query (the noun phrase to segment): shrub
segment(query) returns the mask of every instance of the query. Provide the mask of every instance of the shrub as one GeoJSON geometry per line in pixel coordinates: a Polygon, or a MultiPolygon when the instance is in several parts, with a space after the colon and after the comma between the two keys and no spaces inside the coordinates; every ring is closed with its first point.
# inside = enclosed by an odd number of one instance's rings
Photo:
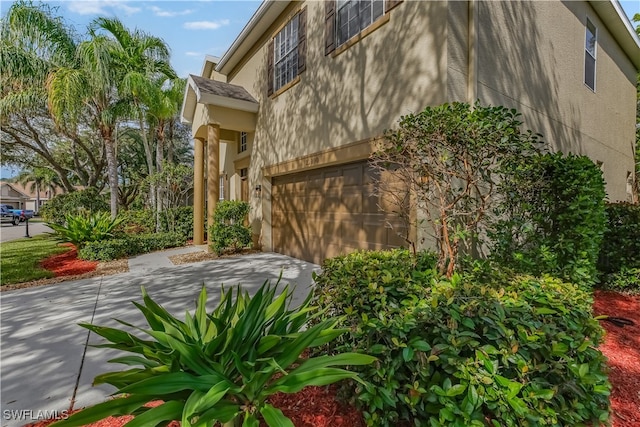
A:
{"type": "Polygon", "coordinates": [[[606,211],[608,220],[607,227],[602,243],[598,265],[599,270],[605,273],[613,273],[618,272],[624,268],[640,268],[640,205],[621,202],[619,203],[610,203],[606,205],[606,211]]]}
{"type": "Polygon", "coordinates": [[[93,384],[107,383],[115,386],[123,396],[83,410],[56,425],[63,426],[82,426],[112,415],[137,414],[133,423],[142,426],[160,425],[170,420],[181,420],[182,426],[203,425],[231,422],[236,426],[258,426],[261,415],[269,426],[293,427],[291,421],[278,409],[266,402],[267,397],[277,392],[294,393],[310,385],[327,385],[346,378],[357,380],[357,375],[336,366],[369,364],[376,359],[366,355],[350,353],[304,359],[299,356],[306,348],[323,345],[346,331],[333,328],[337,320],[327,319],[310,328],[306,328],[307,322],[318,314],[317,307],[311,307],[309,298],[297,309],[288,309],[293,295],[286,287],[281,295],[276,296],[276,287],[266,282],[252,298],[238,288],[234,301],[234,291],[224,292],[217,308],[209,315],[205,310],[207,295],[203,285],[193,316],[187,312],[185,321],[180,321],[151,299],[143,289],[144,305],[135,303],[147,320],[148,329],[138,329],[149,336],[143,339],[123,330],[86,324],[80,325],[105,338],[109,342],[98,346],[118,349],[135,355],[117,358],[110,361],[136,367],[124,371],[107,373],[97,376],[93,384]],[[156,399],[164,402],[157,408],[149,408],[142,406],[156,399]]]}
{"type": "Polygon", "coordinates": [[[161,224],[161,231],[168,232],[174,232],[182,235],[189,239],[193,238],[193,206],[182,206],[175,208],[170,208],[162,212],[160,216],[161,224]]]}
{"type": "Polygon", "coordinates": [[[550,277],[509,276],[502,272],[487,282],[478,281],[473,275],[463,276],[454,273],[451,279],[438,279],[433,270],[433,258],[420,264],[398,250],[387,254],[354,254],[326,261],[321,275],[316,277],[314,303],[325,307],[329,315],[343,314],[347,317],[338,326],[349,328],[349,332],[327,346],[329,353],[352,349],[379,357],[377,364],[356,369],[367,386],[356,386],[355,391],[369,426],[396,426],[403,420],[412,421],[417,425],[444,426],[461,426],[580,425],[591,422],[598,424],[607,421],[609,385],[605,372],[605,359],[597,348],[604,332],[591,314],[591,295],[575,286],[550,277]]]}
{"type": "Polygon", "coordinates": [[[220,201],[217,206],[214,215],[214,223],[209,232],[209,238],[211,249],[219,255],[226,250],[237,252],[246,247],[250,246],[252,240],[251,231],[249,227],[242,225],[249,211],[249,203],[241,201],[220,201]]]}
{"type": "Polygon", "coordinates": [[[57,195],[43,205],[40,210],[40,214],[45,222],[60,224],[64,224],[66,215],[76,215],[82,213],[90,213],[88,214],[111,210],[105,196],[99,193],[98,189],[90,187],[86,189],[57,195]]]}
{"type": "Polygon", "coordinates": [[[123,210],[118,212],[118,217],[122,218],[122,223],[118,228],[119,234],[138,234],[151,233],[155,232],[155,215],[153,210],[143,209],[132,209],[128,210],[123,210]]]}
{"type": "Polygon", "coordinates": [[[113,231],[121,222],[121,218],[112,219],[108,212],[102,212],[98,213],[73,215],[69,214],[65,216],[65,224],[48,223],[47,225],[54,230],[61,240],[67,242],[71,242],[81,249],[87,242],[99,242],[113,237],[113,231]]]}
{"type": "Polygon", "coordinates": [[[493,259],[520,272],[534,275],[551,274],[588,288],[595,283],[597,275],[596,267],[606,223],[604,182],[601,171],[588,157],[557,153],[531,157],[524,161],[509,164],[507,178],[502,184],[501,192],[503,199],[497,213],[499,218],[492,226],[490,250],[493,259]]]}
{"type": "Polygon", "coordinates": [[[602,288],[633,295],[640,295],[640,268],[634,268],[622,267],[620,271],[604,275],[599,286],[602,288]]]}
{"type": "Polygon", "coordinates": [[[424,215],[432,227],[439,256],[438,264],[440,272],[450,276],[455,269],[460,251],[469,248],[476,235],[477,228],[484,220],[491,207],[502,171],[499,165],[509,159],[537,154],[538,136],[529,131],[523,131],[520,114],[516,110],[499,106],[495,107],[454,102],[436,106],[429,106],[419,113],[403,116],[399,121],[397,130],[388,130],[371,157],[372,165],[381,172],[377,183],[386,204],[390,204],[404,224],[418,226],[424,215]],[[416,209],[423,214],[415,215],[416,209]]]}
{"type": "Polygon", "coordinates": [[[174,233],[155,233],[151,234],[129,235],[122,238],[113,239],[94,243],[87,243],[78,253],[79,258],[87,260],[92,260],[107,261],[136,255],[163,249],[182,246],[186,243],[186,238],[180,234],[174,233]]]}

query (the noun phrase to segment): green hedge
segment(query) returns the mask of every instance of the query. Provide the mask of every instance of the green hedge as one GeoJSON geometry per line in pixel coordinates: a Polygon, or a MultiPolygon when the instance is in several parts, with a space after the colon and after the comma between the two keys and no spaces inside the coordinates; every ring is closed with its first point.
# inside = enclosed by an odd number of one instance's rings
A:
{"type": "Polygon", "coordinates": [[[91,187],[86,189],[57,195],[43,205],[40,209],[40,214],[43,220],[48,223],[65,224],[65,215],[75,215],[87,213],[91,214],[101,212],[109,212],[110,208],[105,195],[99,193],[97,189],[91,187]]]}
{"type": "Polygon", "coordinates": [[[214,223],[209,229],[208,239],[212,250],[219,255],[226,251],[237,252],[246,247],[250,247],[252,240],[251,229],[243,224],[243,223],[249,212],[250,207],[248,203],[243,201],[222,201],[217,204],[214,214],[214,223]]]}
{"type": "Polygon", "coordinates": [[[640,205],[621,202],[619,203],[610,203],[606,205],[607,221],[607,230],[604,235],[598,262],[598,267],[601,272],[606,273],[614,273],[618,272],[624,268],[640,268],[640,205]]]}
{"type": "Polygon", "coordinates": [[[589,289],[597,281],[597,263],[604,234],[606,229],[605,196],[604,182],[600,168],[587,157],[556,153],[530,157],[520,162],[512,163],[504,181],[501,185],[502,202],[497,212],[497,219],[489,233],[492,258],[501,264],[522,273],[535,275],[550,274],[589,289]]]}
{"type": "Polygon", "coordinates": [[[434,271],[435,260],[432,254],[422,254],[417,258],[402,250],[386,252],[357,253],[324,261],[322,273],[315,278],[314,303],[326,309],[325,316],[344,315],[341,326],[350,330],[341,339],[324,350],[333,353],[348,349],[372,354],[380,360],[374,365],[357,369],[369,386],[353,389],[369,426],[395,426],[405,421],[418,425],[441,426],[468,426],[579,425],[591,422],[598,424],[608,419],[610,386],[605,373],[605,359],[596,346],[602,341],[603,329],[591,316],[591,295],[573,285],[548,277],[541,279],[528,276],[509,276],[499,272],[489,284],[481,282],[471,276],[454,275],[451,280],[439,279],[434,271]]]}
{"type": "Polygon", "coordinates": [[[112,239],[99,242],[91,242],[86,244],[79,252],[79,258],[89,260],[96,260],[105,261],[127,257],[163,249],[182,246],[186,243],[186,239],[183,235],[176,233],[157,233],[153,234],[144,234],[128,236],[124,238],[112,239]]]}

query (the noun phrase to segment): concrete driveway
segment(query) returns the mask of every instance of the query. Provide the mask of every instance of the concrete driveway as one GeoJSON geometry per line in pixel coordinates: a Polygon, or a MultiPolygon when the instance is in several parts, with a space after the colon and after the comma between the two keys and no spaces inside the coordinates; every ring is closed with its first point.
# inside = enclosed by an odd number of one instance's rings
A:
{"type": "Polygon", "coordinates": [[[139,326],[145,326],[144,318],[130,301],[141,301],[140,287],[144,285],[151,297],[179,318],[183,318],[185,310],[194,311],[195,301],[203,283],[207,286],[210,309],[219,301],[221,284],[230,285],[242,284],[251,294],[266,280],[276,281],[282,273],[282,284],[288,283],[296,285],[293,304],[298,304],[304,299],[312,283],[311,274],[319,266],[278,254],[262,253],[174,266],[166,258],[185,249],[155,253],[130,260],[130,272],[122,274],[0,293],[1,322],[0,331],[1,426],[19,426],[73,408],[80,408],[103,401],[114,389],[109,386],[92,387],[91,383],[96,374],[125,369],[124,365],[109,364],[106,360],[125,354],[113,350],[88,347],[87,343],[99,343],[101,338],[76,325],[80,322],[109,326],[119,326],[112,318],[118,318],[139,326]]]}
{"type": "MultiPolygon", "coordinates": [[[[24,221],[17,226],[13,226],[12,224],[2,224],[0,227],[0,242],[5,242],[20,239],[24,237],[26,233],[26,227],[24,221]]],[[[53,230],[43,223],[39,222],[29,222],[29,235],[32,236],[48,232],[52,232],[53,230]]]]}

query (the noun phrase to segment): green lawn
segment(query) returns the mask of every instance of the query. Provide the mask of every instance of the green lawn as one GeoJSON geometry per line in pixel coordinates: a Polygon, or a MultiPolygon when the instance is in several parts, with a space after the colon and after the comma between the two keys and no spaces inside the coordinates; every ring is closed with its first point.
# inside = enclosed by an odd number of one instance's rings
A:
{"type": "Polygon", "coordinates": [[[20,283],[43,278],[53,277],[53,273],[39,267],[39,262],[47,257],[65,252],[70,248],[58,246],[59,242],[50,236],[44,235],[39,235],[32,238],[27,238],[0,244],[0,286],[16,283],[20,283]]]}

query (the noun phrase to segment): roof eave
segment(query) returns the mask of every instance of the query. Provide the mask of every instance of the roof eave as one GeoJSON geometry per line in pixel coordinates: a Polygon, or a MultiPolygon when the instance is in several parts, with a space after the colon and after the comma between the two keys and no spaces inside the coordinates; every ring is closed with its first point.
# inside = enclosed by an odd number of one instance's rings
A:
{"type": "Polygon", "coordinates": [[[623,50],[630,59],[636,69],[640,70],[640,40],[618,0],[598,1],[590,0],[589,2],[600,18],[604,23],[623,50]]]}
{"type": "Polygon", "coordinates": [[[283,11],[291,1],[275,0],[264,0],[227,51],[222,57],[215,70],[223,74],[228,75],[233,68],[239,63],[242,58],[283,11]]]}

